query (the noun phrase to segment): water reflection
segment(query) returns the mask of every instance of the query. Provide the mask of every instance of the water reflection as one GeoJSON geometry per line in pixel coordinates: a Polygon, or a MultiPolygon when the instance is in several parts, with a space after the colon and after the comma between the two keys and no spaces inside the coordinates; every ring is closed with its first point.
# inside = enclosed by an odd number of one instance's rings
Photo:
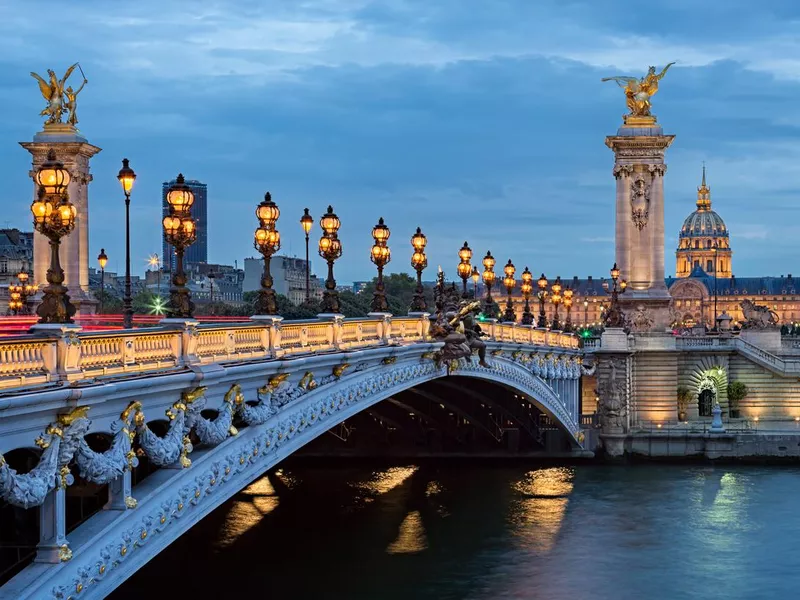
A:
{"type": "Polygon", "coordinates": [[[144,567],[110,597],[116,600],[152,595],[153,582],[174,578],[174,566],[190,558],[194,573],[237,573],[232,588],[230,577],[182,577],[182,596],[200,598],[260,595],[333,600],[487,600],[524,599],[661,600],[793,598],[800,583],[800,555],[796,551],[796,533],[800,528],[796,499],[800,494],[800,469],[688,467],[649,465],[641,467],[603,467],[547,468],[409,466],[378,470],[358,468],[293,468],[254,483],[201,522],[144,567]]]}

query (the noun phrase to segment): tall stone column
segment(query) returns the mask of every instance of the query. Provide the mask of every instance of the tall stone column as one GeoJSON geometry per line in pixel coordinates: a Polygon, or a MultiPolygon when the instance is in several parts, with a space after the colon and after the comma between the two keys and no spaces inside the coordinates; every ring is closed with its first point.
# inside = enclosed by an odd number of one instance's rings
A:
{"type": "MultiPolygon", "coordinates": [[[[90,158],[102,150],[88,143],[75,127],[64,123],[45,124],[44,130],[35,135],[32,142],[19,142],[32,156],[32,170],[28,173],[32,178],[46,158],[48,150],[52,148],[71,176],[68,191],[71,202],[75,205],[77,212],[75,228],[71,234],[62,239],[60,253],[61,263],[65,273],[65,284],[68,288],[71,301],[76,306],[78,314],[92,314],[96,312],[97,302],[89,288],[89,266],[90,254],[88,234],[89,219],[88,186],[92,179],[89,164],[90,158]]],[[[46,285],[46,274],[50,260],[48,239],[34,231],[34,281],[41,286],[46,285]]],[[[38,190],[34,182],[33,197],[37,198],[38,190]]]]}
{"type": "Polygon", "coordinates": [[[623,277],[629,284],[627,292],[620,297],[621,304],[630,310],[635,309],[638,314],[639,330],[663,330],[670,324],[669,311],[670,297],[664,281],[664,208],[663,177],[666,167],[664,163],[665,151],[674,139],[674,135],[665,135],[653,116],[638,116],[628,115],[616,135],[606,137],[606,144],[616,154],[613,172],[616,182],[616,261],[623,277]]]}

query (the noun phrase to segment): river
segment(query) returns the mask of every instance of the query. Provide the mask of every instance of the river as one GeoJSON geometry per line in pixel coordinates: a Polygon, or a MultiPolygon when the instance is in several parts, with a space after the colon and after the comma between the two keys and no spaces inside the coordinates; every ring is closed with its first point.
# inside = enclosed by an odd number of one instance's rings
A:
{"type": "Polygon", "coordinates": [[[163,585],[180,589],[182,598],[249,598],[423,600],[545,599],[763,599],[797,597],[800,586],[800,469],[783,467],[678,466],[669,465],[524,467],[440,463],[386,468],[293,466],[268,475],[239,493],[150,562],[111,596],[115,600],[151,597],[163,585]]]}

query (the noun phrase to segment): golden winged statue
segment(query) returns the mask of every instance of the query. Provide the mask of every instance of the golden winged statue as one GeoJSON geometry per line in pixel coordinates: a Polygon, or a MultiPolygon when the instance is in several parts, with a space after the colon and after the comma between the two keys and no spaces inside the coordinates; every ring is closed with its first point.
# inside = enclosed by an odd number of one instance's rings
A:
{"type": "Polygon", "coordinates": [[[36,79],[43,97],[47,102],[47,106],[40,112],[40,116],[48,116],[46,124],[62,123],[63,112],[68,111],[68,123],[74,126],[78,122],[76,114],[77,96],[88,81],[84,78],[82,85],[76,91],[70,86],[65,89],[65,84],[76,67],[80,69],[79,63],[75,63],[67,69],[63,77],[59,79],[53,70],[48,69],[48,81],[36,73],[31,72],[31,76],[36,79]]]}
{"type": "Polygon", "coordinates": [[[600,81],[615,81],[625,92],[627,105],[632,116],[651,116],[651,105],[650,98],[657,93],[660,80],[664,77],[667,71],[676,62],[671,62],[665,66],[663,70],[657,74],[655,66],[650,66],[646,75],[640,79],[633,77],[624,76],[606,77],[600,81]]]}

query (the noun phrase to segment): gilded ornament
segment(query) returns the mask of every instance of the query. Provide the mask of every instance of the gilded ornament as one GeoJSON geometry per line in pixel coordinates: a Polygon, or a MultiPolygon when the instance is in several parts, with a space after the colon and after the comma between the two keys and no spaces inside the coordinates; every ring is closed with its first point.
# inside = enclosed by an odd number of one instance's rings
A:
{"type": "Polygon", "coordinates": [[[308,370],[300,381],[298,385],[301,389],[308,390],[312,390],[317,387],[317,383],[314,379],[313,373],[308,370]]]}
{"type": "Polygon", "coordinates": [[[58,550],[58,557],[60,562],[65,562],[70,561],[73,555],[72,551],[67,544],[63,544],[65,545],[60,546],[58,550]]]}
{"type": "Polygon", "coordinates": [[[244,397],[241,391],[241,387],[238,383],[234,383],[230,389],[224,396],[224,402],[232,405],[239,406],[244,402],[244,397]]]}
{"type": "Polygon", "coordinates": [[[395,363],[397,361],[397,357],[391,356],[393,357],[387,357],[382,360],[382,364],[386,365],[390,365],[395,363]]]}
{"type": "Polygon", "coordinates": [[[177,507],[179,511],[182,511],[184,504],[181,502],[179,502],[177,507]]]}
{"type": "Polygon", "coordinates": [[[138,506],[138,501],[134,498],[130,496],[127,496],[124,501],[127,508],[130,509],[134,509],[138,506]]]}
{"type": "Polygon", "coordinates": [[[78,407],[69,412],[65,414],[59,415],[57,419],[59,424],[66,426],[71,426],[77,419],[85,418],[90,408],[89,406],[84,406],[82,407],[78,407]]]}
{"type": "Polygon", "coordinates": [[[229,428],[229,432],[231,436],[235,436],[238,435],[239,431],[238,430],[235,426],[231,425],[229,428]]]}
{"type": "Polygon", "coordinates": [[[199,498],[201,494],[200,490],[198,489],[199,490],[195,490],[194,496],[195,498],[199,498]]]}
{"type": "Polygon", "coordinates": [[[163,514],[160,518],[160,524],[164,524],[166,521],[166,516],[164,515],[163,514]]]}
{"type": "Polygon", "coordinates": [[[212,486],[216,484],[216,479],[214,478],[213,477],[210,481],[210,485],[212,486]]]}
{"type": "Polygon", "coordinates": [[[654,123],[655,119],[651,114],[651,105],[650,98],[657,93],[660,81],[665,75],[668,69],[675,63],[671,62],[657,75],[654,66],[650,66],[647,74],[640,79],[627,76],[604,77],[601,81],[615,81],[624,91],[626,98],[626,104],[630,111],[625,120],[627,125],[645,125],[654,123]]]}
{"type": "Polygon", "coordinates": [[[98,571],[100,575],[103,575],[106,569],[106,566],[104,565],[100,565],[98,571]]]}
{"type": "Polygon", "coordinates": [[[76,591],[77,593],[81,593],[83,589],[83,585],[82,583],[78,583],[76,586],[76,591]]]}
{"type": "Polygon", "coordinates": [[[67,481],[70,474],[70,470],[68,465],[65,465],[60,468],[59,472],[60,476],[60,488],[66,488],[68,484],[67,481]]]}
{"type": "Polygon", "coordinates": [[[240,465],[243,465],[245,461],[244,457],[240,457],[239,462],[240,465]]]}
{"type": "Polygon", "coordinates": [[[140,539],[143,540],[145,540],[148,534],[149,533],[145,530],[142,530],[140,535],[140,539]]]}
{"type": "Polygon", "coordinates": [[[130,422],[131,415],[137,416],[141,410],[142,406],[140,401],[132,401],[120,415],[120,420],[126,423],[130,422]]]}
{"type": "Polygon", "coordinates": [[[120,555],[124,557],[127,553],[127,548],[126,546],[122,546],[120,551],[120,555]]]}
{"type": "Polygon", "coordinates": [[[342,364],[334,366],[332,370],[332,373],[337,379],[341,377],[346,370],[350,367],[350,363],[342,363],[342,364]]]}
{"type": "MultiPolygon", "coordinates": [[[[281,384],[287,380],[289,376],[289,373],[281,373],[274,375],[269,379],[268,386],[273,391],[278,388],[281,384]]],[[[262,392],[259,390],[261,393],[265,393],[267,391],[262,392]]]]}
{"type": "Polygon", "coordinates": [[[43,97],[47,102],[47,106],[40,112],[40,116],[47,116],[46,126],[58,125],[65,126],[62,120],[64,112],[68,111],[67,126],[74,128],[78,121],[76,112],[77,108],[77,97],[88,81],[84,74],[83,82],[77,90],[73,90],[72,86],[64,87],[76,67],[83,73],[78,62],[68,68],[60,80],[52,69],[47,70],[48,80],[31,71],[31,76],[36,79],[43,97]]]}
{"type": "MultiPolygon", "coordinates": [[[[204,395],[207,388],[206,386],[199,386],[189,391],[184,391],[181,396],[181,399],[184,405],[189,405],[204,395]]],[[[227,393],[226,395],[226,402],[227,400],[227,393]]],[[[183,410],[185,410],[185,406],[184,407],[183,410]]]]}
{"type": "Polygon", "coordinates": [[[226,466],[224,471],[225,475],[227,475],[229,474],[231,469],[230,468],[229,466],[226,466]]]}

